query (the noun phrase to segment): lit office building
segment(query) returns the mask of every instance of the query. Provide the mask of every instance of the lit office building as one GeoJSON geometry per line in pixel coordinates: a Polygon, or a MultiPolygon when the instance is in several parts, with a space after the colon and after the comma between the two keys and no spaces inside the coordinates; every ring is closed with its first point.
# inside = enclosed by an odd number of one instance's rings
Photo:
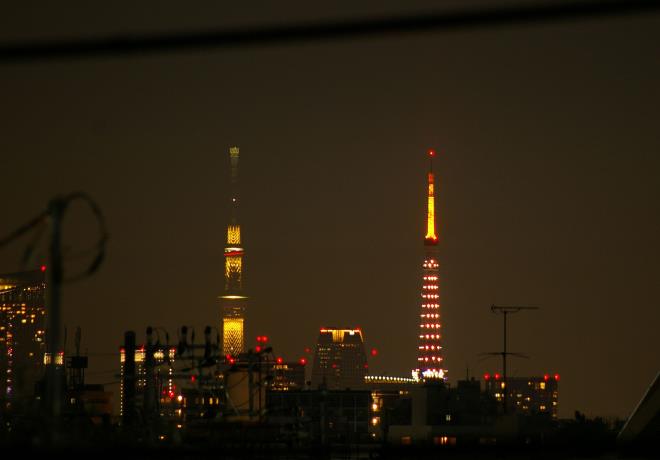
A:
{"type": "Polygon", "coordinates": [[[294,391],[303,390],[305,387],[305,373],[306,361],[304,358],[296,362],[286,362],[281,359],[283,358],[277,358],[275,363],[272,364],[272,380],[269,388],[274,391],[294,391]]]}
{"type": "Polygon", "coordinates": [[[46,314],[44,298],[46,285],[44,273],[45,267],[43,269],[0,276],[0,400],[2,404],[1,411],[14,409],[18,410],[31,402],[35,395],[36,384],[43,376],[43,370],[45,346],[45,332],[46,314]]]}
{"type": "Polygon", "coordinates": [[[362,333],[361,329],[339,328],[321,328],[317,344],[312,371],[312,386],[317,389],[319,385],[324,385],[329,389],[360,389],[364,387],[364,381],[368,368],[362,333]]]}
{"type": "Polygon", "coordinates": [[[505,397],[506,391],[507,407],[508,412],[530,415],[535,414],[546,414],[557,419],[558,399],[558,390],[559,374],[530,377],[507,377],[506,384],[499,373],[493,374],[484,374],[486,392],[501,403],[505,397]]]}

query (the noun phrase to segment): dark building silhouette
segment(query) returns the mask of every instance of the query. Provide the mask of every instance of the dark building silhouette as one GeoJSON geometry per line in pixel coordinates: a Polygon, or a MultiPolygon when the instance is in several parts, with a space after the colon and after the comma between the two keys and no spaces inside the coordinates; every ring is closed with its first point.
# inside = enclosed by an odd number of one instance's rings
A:
{"type": "Polygon", "coordinates": [[[321,385],[328,389],[359,389],[364,388],[364,379],[367,373],[367,361],[361,329],[341,328],[321,328],[317,342],[312,372],[312,385],[315,389],[321,385]]]}
{"type": "Polygon", "coordinates": [[[371,434],[372,413],[370,409],[371,403],[371,395],[370,391],[352,390],[324,390],[290,391],[285,392],[269,391],[267,395],[268,418],[270,422],[289,427],[291,432],[302,432],[307,434],[307,438],[316,443],[348,443],[363,442],[373,438],[371,434]]]}

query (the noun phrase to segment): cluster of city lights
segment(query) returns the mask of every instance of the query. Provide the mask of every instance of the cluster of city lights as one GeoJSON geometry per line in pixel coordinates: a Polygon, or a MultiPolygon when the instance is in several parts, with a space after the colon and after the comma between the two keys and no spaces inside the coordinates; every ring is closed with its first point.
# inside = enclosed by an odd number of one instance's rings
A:
{"type": "MultiPolygon", "coordinates": [[[[491,375],[490,373],[485,373],[483,377],[487,381],[491,380],[491,378],[495,380],[495,381],[499,381],[500,379],[504,379],[502,375],[498,373],[495,373],[491,375]]],[[[548,374],[544,374],[543,379],[545,381],[549,381],[547,380],[553,379],[556,381],[560,381],[560,376],[557,372],[553,375],[548,374]]]]}
{"type": "Polygon", "coordinates": [[[413,378],[411,378],[392,376],[384,376],[368,375],[364,377],[365,383],[414,383],[417,381],[413,378]]]}

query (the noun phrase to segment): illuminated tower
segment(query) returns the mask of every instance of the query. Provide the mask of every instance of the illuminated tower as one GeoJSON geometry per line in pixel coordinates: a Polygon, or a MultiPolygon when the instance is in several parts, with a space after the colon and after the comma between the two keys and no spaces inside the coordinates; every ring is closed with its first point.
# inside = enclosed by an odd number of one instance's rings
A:
{"type": "Polygon", "coordinates": [[[243,251],[241,243],[241,231],[237,216],[239,203],[238,196],[238,172],[239,150],[238,146],[229,148],[231,168],[231,221],[227,228],[227,235],[226,246],[224,250],[225,262],[225,284],[224,293],[220,298],[222,310],[222,325],[223,351],[224,355],[230,355],[234,356],[244,352],[244,338],[245,306],[247,298],[242,291],[242,273],[243,251]]]}
{"type": "Polygon", "coordinates": [[[438,238],[435,228],[435,198],[433,166],[432,161],[436,153],[432,150],[428,152],[430,165],[428,175],[427,216],[426,234],[424,238],[425,255],[422,267],[422,286],[420,316],[420,322],[417,363],[416,368],[412,371],[414,379],[444,379],[447,371],[443,367],[442,339],[439,296],[439,267],[437,255],[437,248],[438,238]]]}

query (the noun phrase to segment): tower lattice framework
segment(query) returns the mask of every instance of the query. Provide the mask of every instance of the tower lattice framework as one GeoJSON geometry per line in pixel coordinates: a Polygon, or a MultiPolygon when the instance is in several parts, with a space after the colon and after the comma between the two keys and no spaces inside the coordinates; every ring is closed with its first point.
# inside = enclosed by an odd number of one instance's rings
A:
{"type": "Polygon", "coordinates": [[[225,355],[235,356],[245,351],[245,336],[244,332],[245,320],[245,313],[247,298],[243,293],[242,278],[244,252],[241,240],[241,228],[238,222],[238,209],[239,205],[238,192],[238,164],[240,151],[238,147],[232,147],[228,150],[230,154],[231,176],[231,220],[227,228],[226,243],[224,251],[225,265],[224,275],[225,279],[224,293],[220,297],[222,312],[222,335],[223,351],[225,355]]]}
{"type": "Polygon", "coordinates": [[[424,238],[425,257],[422,266],[422,284],[418,344],[417,363],[412,372],[414,379],[445,379],[447,370],[443,367],[442,327],[440,310],[439,281],[439,267],[437,246],[438,242],[435,223],[435,184],[432,161],[435,155],[434,151],[429,151],[429,160],[430,164],[428,176],[427,213],[426,234],[424,238]]]}

